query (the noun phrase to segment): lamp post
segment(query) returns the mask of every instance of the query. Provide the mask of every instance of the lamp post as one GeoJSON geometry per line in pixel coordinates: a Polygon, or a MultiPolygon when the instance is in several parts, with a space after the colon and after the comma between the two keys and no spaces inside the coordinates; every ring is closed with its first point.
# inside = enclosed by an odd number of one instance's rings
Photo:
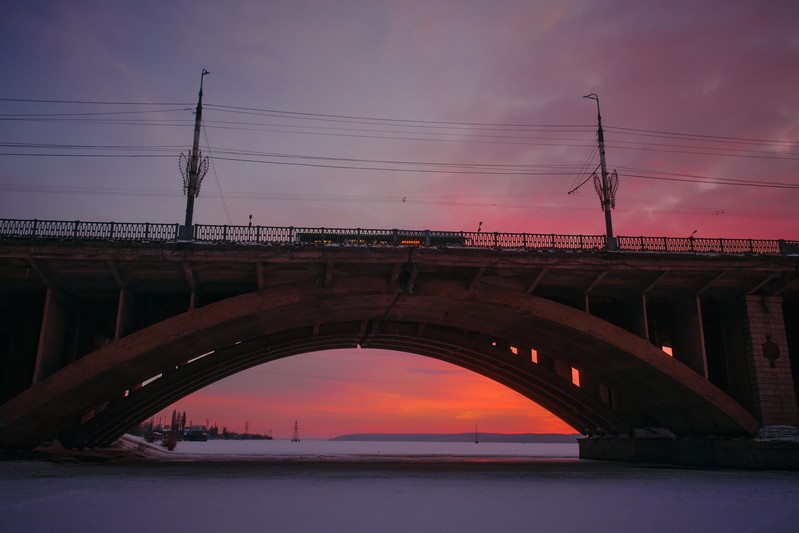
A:
{"type": "Polygon", "coordinates": [[[208,169],[209,161],[207,157],[201,158],[199,145],[202,117],[203,78],[210,73],[203,68],[201,75],[201,80],[198,101],[195,114],[195,123],[192,149],[188,159],[182,153],[180,167],[183,177],[184,193],[187,197],[185,220],[181,233],[182,238],[191,239],[193,235],[193,222],[194,200],[199,194],[200,185],[208,169]]]}
{"type": "Polygon", "coordinates": [[[605,214],[606,236],[606,250],[617,250],[617,244],[613,233],[611,211],[615,206],[615,192],[618,186],[618,177],[615,170],[612,177],[608,175],[606,159],[603,128],[602,128],[599,98],[594,92],[583,97],[596,101],[597,109],[598,128],[597,132],[600,157],[601,177],[601,183],[594,174],[595,182],[595,188],[599,196],[602,208],[605,214]]]}

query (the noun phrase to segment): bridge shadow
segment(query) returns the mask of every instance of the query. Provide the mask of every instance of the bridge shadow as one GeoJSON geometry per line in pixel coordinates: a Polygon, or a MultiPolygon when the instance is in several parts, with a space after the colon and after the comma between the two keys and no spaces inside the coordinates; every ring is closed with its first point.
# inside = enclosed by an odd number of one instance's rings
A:
{"type": "Polygon", "coordinates": [[[417,283],[412,290],[387,291],[385,277],[341,277],[330,287],[314,282],[290,283],[235,296],[171,317],[113,342],[81,358],[0,406],[0,415],[6,423],[0,429],[0,442],[7,447],[29,448],[57,434],[71,446],[108,445],[132,427],[181,398],[209,384],[256,365],[299,354],[337,348],[376,348],[417,354],[445,361],[481,374],[535,401],[584,435],[629,434],[635,427],[654,426],[667,429],[675,435],[705,434],[746,435],[758,430],[759,422],[721,390],[644,339],[578,309],[520,291],[496,286],[465,288],[461,280],[438,279],[417,283]],[[571,382],[571,368],[580,369],[580,387],[571,382]],[[535,362],[529,355],[534,348],[538,356],[535,362]]]}

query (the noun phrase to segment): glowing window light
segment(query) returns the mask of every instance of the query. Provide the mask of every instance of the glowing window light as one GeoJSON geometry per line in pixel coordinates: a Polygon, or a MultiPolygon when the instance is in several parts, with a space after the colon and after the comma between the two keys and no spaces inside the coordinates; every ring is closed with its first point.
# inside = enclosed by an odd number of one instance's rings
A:
{"type": "Polygon", "coordinates": [[[580,375],[579,370],[573,367],[571,368],[572,382],[573,384],[578,387],[580,386],[580,375]]]}

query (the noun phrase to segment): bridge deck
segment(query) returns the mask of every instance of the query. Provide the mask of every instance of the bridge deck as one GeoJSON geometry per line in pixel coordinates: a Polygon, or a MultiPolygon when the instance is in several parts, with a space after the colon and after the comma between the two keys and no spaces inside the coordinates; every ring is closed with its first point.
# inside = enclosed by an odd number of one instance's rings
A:
{"type": "Polygon", "coordinates": [[[560,291],[588,292],[595,297],[626,290],[646,293],[649,297],[668,296],[676,292],[687,292],[709,296],[716,294],[745,294],[763,289],[784,295],[796,293],[796,256],[771,256],[611,252],[531,251],[459,247],[439,248],[383,246],[363,247],[288,244],[263,247],[232,243],[175,242],[149,243],[123,241],[75,241],[12,239],[0,241],[0,281],[5,289],[34,290],[57,286],[80,292],[105,291],[134,284],[143,292],[182,292],[201,286],[208,297],[215,293],[242,292],[279,283],[329,277],[357,275],[365,270],[390,277],[397,265],[414,264],[418,275],[435,273],[463,278],[467,285],[475,279],[508,288],[538,294],[560,291]]]}
{"type": "MultiPolygon", "coordinates": [[[[134,223],[0,219],[0,238],[22,238],[129,241],[140,242],[188,240],[198,242],[213,242],[270,245],[279,244],[312,244],[372,246],[398,245],[411,246],[438,246],[478,248],[504,248],[546,250],[573,250],[588,251],[605,249],[608,245],[604,235],[579,235],[446,231],[350,228],[316,228],[269,226],[193,225],[189,237],[182,233],[183,228],[178,224],[152,223],[134,223]]],[[[799,254],[799,241],[779,239],[765,240],[745,239],[620,236],[616,238],[616,251],[627,252],[705,253],[720,254],[799,254]]]]}

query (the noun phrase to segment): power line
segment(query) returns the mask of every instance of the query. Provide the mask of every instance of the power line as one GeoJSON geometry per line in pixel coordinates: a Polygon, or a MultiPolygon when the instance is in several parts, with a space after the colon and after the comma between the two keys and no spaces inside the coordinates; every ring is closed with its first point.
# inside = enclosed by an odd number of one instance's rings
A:
{"type": "MultiPolygon", "coordinates": [[[[551,193],[532,193],[516,192],[505,194],[481,195],[419,195],[413,196],[391,195],[357,195],[310,193],[265,193],[257,191],[225,192],[225,198],[232,200],[252,200],[337,203],[382,203],[470,207],[493,207],[507,209],[538,209],[552,211],[587,212],[595,210],[591,208],[573,207],[511,203],[476,201],[471,199],[502,198],[517,198],[550,197],[551,193]]],[[[151,197],[178,197],[182,196],[178,191],[159,189],[140,189],[105,187],[37,186],[32,185],[9,184],[0,186],[0,191],[20,193],[55,194],[100,196],[151,197]]],[[[799,215],[794,212],[784,213],[692,206],[674,205],[635,199],[625,200],[634,203],[669,205],[671,209],[659,209],[658,213],[677,215],[709,215],[716,216],[720,214],[731,217],[785,220],[799,220],[799,215]]],[[[625,209],[625,213],[652,214],[650,209],[625,209]]],[[[221,197],[215,192],[209,192],[204,195],[211,198],[221,197]]]]}
{"type": "Polygon", "coordinates": [[[79,158],[159,158],[174,157],[173,155],[167,154],[76,154],[54,153],[27,153],[5,152],[0,152],[0,156],[29,157],[56,157],[79,158]]]}
{"type": "Polygon", "coordinates": [[[0,98],[0,101],[10,102],[31,103],[73,104],[90,105],[124,105],[137,106],[141,105],[156,106],[193,106],[193,103],[167,102],[146,102],[124,101],[107,101],[85,100],[68,100],[46,99],[7,98],[0,98]]]}
{"type": "Polygon", "coordinates": [[[309,119],[322,119],[326,121],[353,121],[371,123],[383,123],[400,124],[445,126],[463,126],[470,127],[479,126],[513,128],[550,128],[579,129],[592,128],[588,125],[564,124],[534,124],[512,123],[495,123],[460,121],[442,121],[392,118],[384,117],[375,117],[352,115],[341,115],[291,111],[213,104],[206,104],[210,108],[235,112],[242,112],[248,114],[262,114],[309,119]]]}
{"type": "MultiPolygon", "coordinates": [[[[249,107],[207,104],[216,111],[252,115],[269,115],[291,120],[358,123],[369,128],[283,124],[276,127],[301,129],[310,131],[276,131],[282,133],[396,140],[576,147],[592,146],[592,152],[582,165],[522,165],[458,162],[405,161],[393,159],[371,159],[359,157],[333,157],[224,149],[214,149],[214,160],[253,164],[285,165],[358,171],[479,175],[559,176],[576,174],[573,184],[585,173],[597,146],[574,137],[499,135],[463,132],[509,132],[538,131],[550,134],[579,132],[590,127],[576,124],[538,124],[419,120],[353,115],[311,113],[249,107]],[[375,127],[391,126],[395,129],[369,129],[375,127]],[[414,137],[423,131],[426,138],[414,137]],[[375,131],[392,135],[374,135],[375,131]],[[366,135],[358,135],[351,132],[371,133],[366,135]],[[519,140],[527,142],[507,142],[511,140],[519,140]]],[[[781,160],[799,160],[799,153],[787,152],[777,153],[723,146],[776,145],[782,150],[799,144],[793,141],[720,136],[611,126],[606,129],[623,135],[689,141],[697,145],[632,141],[619,141],[611,146],[621,149],[649,150],[717,157],[734,157],[781,160]]],[[[172,157],[162,152],[179,149],[173,146],[85,145],[61,145],[53,143],[9,143],[0,143],[9,152],[0,152],[0,156],[15,157],[155,158],[172,157]]],[[[0,115],[0,120],[23,120],[92,123],[113,125],[180,126],[189,125],[189,121],[91,119],[91,115],[119,115],[184,111],[185,108],[169,109],[74,113],[33,113],[13,115],[0,115]]],[[[799,188],[796,184],[760,180],[702,176],[620,166],[626,177],[650,180],[790,190],[799,188]]],[[[24,99],[0,98],[0,102],[10,102],[82,105],[147,106],[186,106],[190,104],[167,102],[142,102],[24,99]]],[[[208,121],[215,124],[273,125],[247,122],[225,121],[208,121]]]]}
{"type": "Polygon", "coordinates": [[[210,147],[210,143],[204,123],[203,124],[203,132],[205,137],[206,143],[206,149],[211,155],[209,160],[212,168],[220,197],[221,198],[224,211],[229,224],[233,224],[230,216],[225,198],[222,190],[221,185],[215,165],[213,155],[210,147]]]}
{"type": "MultiPolygon", "coordinates": [[[[468,170],[446,169],[448,170],[417,168],[381,167],[369,166],[359,166],[339,164],[328,164],[303,162],[275,161],[238,157],[224,157],[216,156],[217,160],[262,164],[281,165],[347,170],[391,172],[425,173],[432,174],[440,173],[468,175],[499,175],[528,176],[532,175],[543,176],[571,175],[571,172],[563,171],[556,172],[552,171],[543,172],[539,171],[526,171],[522,170],[516,171],[468,170]]],[[[360,160],[366,164],[370,160],[360,160]]]]}
{"type": "Polygon", "coordinates": [[[77,149],[94,150],[118,150],[122,151],[133,150],[173,151],[183,147],[179,145],[110,145],[88,144],[71,144],[49,143],[33,143],[11,142],[0,142],[0,148],[17,148],[40,149],[56,149],[73,150],[77,149]]]}
{"type": "Polygon", "coordinates": [[[799,189],[799,183],[793,183],[773,182],[757,180],[746,180],[730,178],[718,178],[688,174],[675,173],[629,167],[619,167],[619,169],[625,171],[625,176],[630,177],[635,177],[643,179],[687,182],[691,183],[714,184],[719,184],[741,186],[766,188],[799,189]]]}
{"type": "MultiPolygon", "coordinates": [[[[261,115],[266,114],[289,118],[351,120],[371,124],[383,122],[398,125],[425,125],[466,127],[519,128],[540,128],[548,131],[559,128],[569,131],[582,129],[592,131],[595,126],[584,124],[548,124],[493,122],[425,120],[370,116],[317,113],[219,104],[205,104],[206,108],[211,108],[221,111],[261,115]]],[[[607,130],[619,133],[671,138],[675,137],[707,142],[779,144],[799,145],[799,141],[789,141],[782,139],[767,139],[666,131],[618,126],[605,126],[607,130]]],[[[37,103],[81,105],[176,106],[183,108],[195,104],[183,102],[149,102],[93,100],[43,99],[15,98],[0,98],[0,102],[37,103]]]]}
{"type": "MultiPolygon", "coordinates": [[[[327,121],[355,123],[372,127],[390,125],[405,128],[423,128],[427,135],[445,136],[447,142],[465,142],[513,144],[531,144],[543,146],[585,146],[585,140],[581,139],[547,136],[489,135],[475,131],[506,131],[518,133],[526,130],[553,133],[560,131],[588,131],[585,126],[570,124],[550,124],[490,123],[459,121],[431,121],[348,115],[341,115],[287,111],[249,107],[210,105],[224,112],[307,120],[316,119],[327,121]],[[524,143],[508,142],[521,139],[524,143]],[[465,134],[471,139],[462,139],[465,134]]],[[[276,133],[378,138],[393,140],[442,141],[440,138],[406,137],[419,133],[406,130],[382,130],[301,125],[257,123],[234,121],[209,121],[209,124],[224,124],[302,129],[307,131],[267,130],[276,133]],[[388,136],[375,136],[374,131],[392,134],[388,136]],[[349,134],[349,132],[368,132],[366,136],[349,134]]],[[[612,147],[622,149],[649,150],[711,156],[726,156],[794,160],[797,153],[776,153],[757,150],[741,150],[729,147],[713,146],[703,149],[693,146],[635,141],[617,141],[612,147]]],[[[189,122],[92,120],[84,118],[93,115],[168,112],[182,111],[186,108],[172,109],[87,113],[50,113],[7,115],[0,115],[0,120],[88,122],[102,124],[173,126],[188,126],[189,122]]],[[[620,127],[607,128],[623,135],[645,136],[668,139],[678,138],[694,142],[738,144],[776,144],[793,146],[798,143],[787,141],[681,133],[620,127]]],[[[17,101],[119,105],[168,105],[168,103],[48,100],[3,99],[7,101],[17,101]]],[[[226,126],[208,126],[226,129],[252,129],[226,126]]]]}
{"type": "MultiPolygon", "coordinates": [[[[360,121],[371,124],[378,122],[397,124],[477,127],[508,128],[542,128],[548,130],[560,128],[567,130],[582,129],[592,130],[594,126],[582,124],[547,124],[459,121],[424,120],[356,115],[349,115],[303,112],[263,108],[217,104],[206,104],[206,107],[228,112],[239,112],[247,114],[269,114],[284,117],[347,120],[360,121]]],[[[766,139],[746,137],[737,137],[636,128],[607,125],[606,130],[627,134],[672,138],[676,137],[706,142],[784,144],[798,145],[799,141],[789,141],[782,139],[766,139]]],[[[179,106],[183,108],[194,105],[193,103],[179,102],[148,102],[92,100],[42,99],[14,98],[0,98],[0,102],[37,103],[87,105],[168,106],[179,106]]]]}
{"type": "Polygon", "coordinates": [[[793,153],[789,153],[785,156],[767,152],[744,151],[744,153],[730,153],[710,152],[706,150],[694,150],[690,149],[680,150],[676,150],[660,147],[650,148],[646,148],[623,146],[611,143],[608,145],[616,149],[631,150],[654,151],[669,153],[709,156],[718,157],[730,157],[760,159],[785,160],[799,160],[799,154],[793,153]]]}
{"type": "MultiPolygon", "coordinates": [[[[436,173],[468,175],[547,176],[560,176],[573,175],[573,165],[544,165],[540,167],[519,165],[420,162],[408,161],[409,162],[347,158],[336,158],[289,154],[268,154],[260,155],[256,152],[254,156],[264,158],[259,159],[244,157],[227,157],[223,155],[214,156],[214,160],[248,163],[377,172],[436,173]],[[344,162],[359,163],[366,165],[393,164],[398,166],[355,166],[344,162]],[[343,164],[312,162],[306,161],[337,161],[343,164]],[[411,168],[414,166],[438,166],[442,168],[411,168]],[[298,159],[301,161],[273,160],[265,158],[286,159],[298,159]]],[[[799,184],[756,180],[746,180],[730,178],[718,178],[627,167],[619,167],[626,177],[654,180],[691,183],[742,186],[760,188],[799,189],[799,184]]],[[[163,158],[174,157],[169,154],[103,154],[85,153],[81,154],[41,152],[32,153],[18,152],[0,152],[0,156],[38,157],[97,158],[163,158]]],[[[219,150],[223,154],[234,154],[243,152],[219,150]]]]}
{"type": "Polygon", "coordinates": [[[793,141],[770,139],[765,139],[723,136],[687,133],[672,132],[614,126],[609,126],[605,129],[616,131],[622,133],[632,132],[638,135],[651,136],[664,136],[668,138],[674,137],[691,139],[708,142],[722,142],[726,143],[735,142],[744,143],[781,144],[788,144],[799,145],[799,141],[793,141]]]}
{"type": "Polygon", "coordinates": [[[183,107],[178,109],[141,110],[135,111],[124,111],[102,112],[78,113],[24,113],[0,114],[0,119],[15,119],[24,118],[47,117],[79,117],[107,115],[120,115],[143,114],[185,111],[183,107]]]}

